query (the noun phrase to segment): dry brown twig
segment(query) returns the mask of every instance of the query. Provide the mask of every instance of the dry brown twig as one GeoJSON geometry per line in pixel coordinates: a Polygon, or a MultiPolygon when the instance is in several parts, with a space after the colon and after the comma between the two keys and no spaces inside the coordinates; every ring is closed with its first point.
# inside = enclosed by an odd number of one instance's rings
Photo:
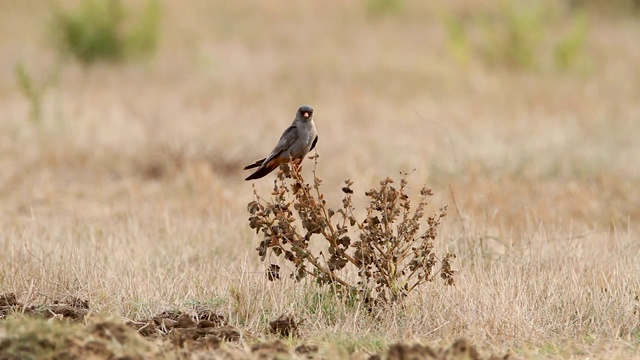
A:
{"type": "MultiPolygon", "coordinates": [[[[324,194],[320,190],[321,180],[313,169],[314,180],[313,185],[305,182],[298,167],[283,164],[279,169],[270,200],[260,196],[254,186],[254,199],[248,205],[250,227],[265,236],[257,249],[262,261],[266,260],[269,252],[292,263],[295,269],[291,275],[298,281],[310,274],[318,284],[332,284],[336,289],[345,290],[370,304],[386,304],[400,300],[417,287],[441,277],[446,285],[454,285],[455,270],[450,265],[456,254],[446,253],[440,257],[434,253],[434,245],[442,219],[447,215],[447,206],[425,219],[425,209],[432,191],[425,186],[421,189],[418,205],[411,212],[411,201],[407,193],[407,173],[402,173],[399,189],[395,187],[391,177],[381,181],[379,188],[373,188],[364,194],[370,199],[364,220],[359,221],[354,214],[352,180],[346,180],[342,191],[344,195],[341,207],[336,209],[327,206],[324,194]],[[329,257],[325,257],[322,252],[310,249],[309,244],[314,235],[326,241],[329,257]],[[357,280],[349,278],[346,274],[350,268],[356,270],[358,275],[357,280]],[[355,242],[351,237],[357,235],[355,242]]],[[[271,280],[279,279],[280,266],[271,263],[266,276],[271,280]]],[[[310,157],[317,164],[318,154],[310,157]]]]}

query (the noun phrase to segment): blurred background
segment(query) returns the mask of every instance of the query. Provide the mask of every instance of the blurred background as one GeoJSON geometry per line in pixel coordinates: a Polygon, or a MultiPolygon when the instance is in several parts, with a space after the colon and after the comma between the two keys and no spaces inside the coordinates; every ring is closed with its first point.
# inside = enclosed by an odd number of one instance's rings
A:
{"type": "MultiPolygon", "coordinates": [[[[273,1],[134,1],[64,0],[48,2],[1,0],[0,5],[0,191],[3,222],[18,222],[40,216],[50,220],[104,221],[155,207],[190,218],[191,213],[215,214],[215,219],[245,221],[245,205],[252,197],[242,166],[269,153],[301,104],[313,105],[319,136],[319,175],[328,189],[336,189],[349,177],[364,191],[386,176],[396,176],[401,171],[413,171],[412,181],[434,187],[437,205],[455,203],[461,217],[480,218],[505,233],[541,221],[562,226],[579,223],[585,228],[627,226],[640,217],[640,144],[640,2],[631,0],[503,1],[449,1],[377,0],[305,2],[273,1]]],[[[271,177],[255,183],[262,191],[271,187],[271,177]]]]}

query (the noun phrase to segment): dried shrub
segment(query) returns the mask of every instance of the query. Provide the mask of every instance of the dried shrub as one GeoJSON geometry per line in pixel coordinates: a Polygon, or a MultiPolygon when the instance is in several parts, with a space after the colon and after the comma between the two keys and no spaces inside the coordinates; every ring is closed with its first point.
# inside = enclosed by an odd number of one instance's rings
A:
{"type": "MultiPolygon", "coordinates": [[[[450,265],[456,254],[448,253],[438,257],[433,249],[441,221],[447,214],[446,206],[431,216],[425,214],[429,196],[433,195],[431,189],[422,187],[417,207],[412,210],[411,200],[407,193],[407,173],[402,174],[399,187],[394,186],[394,181],[390,178],[381,181],[380,186],[364,193],[369,199],[364,219],[360,220],[354,215],[352,180],[347,180],[342,190],[344,194],[341,208],[330,208],[320,190],[321,180],[314,171],[313,185],[306,183],[297,167],[286,164],[279,169],[270,200],[260,196],[254,187],[254,199],[248,205],[250,227],[264,236],[257,250],[263,262],[269,253],[286,260],[295,266],[291,276],[299,281],[309,275],[319,284],[331,285],[336,289],[371,304],[386,304],[400,300],[417,287],[441,277],[446,285],[453,285],[455,272],[450,265]],[[328,254],[309,246],[313,237],[323,239],[328,254]]],[[[271,263],[266,276],[272,281],[280,278],[280,266],[271,263]]],[[[318,162],[316,155],[311,158],[318,162]]]]}

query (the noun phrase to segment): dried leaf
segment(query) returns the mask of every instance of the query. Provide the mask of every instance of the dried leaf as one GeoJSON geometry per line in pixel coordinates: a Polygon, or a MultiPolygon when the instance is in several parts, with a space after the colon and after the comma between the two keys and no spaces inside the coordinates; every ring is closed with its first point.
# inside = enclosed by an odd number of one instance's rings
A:
{"type": "Polygon", "coordinates": [[[342,190],[344,193],[349,194],[353,194],[353,190],[352,190],[348,187],[343,187],[342,190]]]}
{"type": "Polygon", "coordinates": [[[266,272],[266,276],[269,281],[274,281],[280,279],[280,266],[276,264],[271,264],[267,270],[266,272]]]}

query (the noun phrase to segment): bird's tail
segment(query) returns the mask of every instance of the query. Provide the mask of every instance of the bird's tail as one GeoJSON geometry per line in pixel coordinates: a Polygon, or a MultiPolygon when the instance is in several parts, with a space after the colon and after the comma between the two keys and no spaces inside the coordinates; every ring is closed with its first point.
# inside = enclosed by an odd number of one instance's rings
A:
{"type": "Polygon", "coordinates": [[[247,181],[261,178],[265,176],[271,172],[278,167],[279,164],[276,162],[272,162],[268,164],[267,164],[263,167],[261,167],[256,171],[245,179],[247,181]]]}
{"type": "Polygon", "coordinates": [[[244,170],[252,169],[253,168],[258,167],[267,159],[265,158],[258,160],[253,163],[250,164],[244,167],[244,170]]]}

